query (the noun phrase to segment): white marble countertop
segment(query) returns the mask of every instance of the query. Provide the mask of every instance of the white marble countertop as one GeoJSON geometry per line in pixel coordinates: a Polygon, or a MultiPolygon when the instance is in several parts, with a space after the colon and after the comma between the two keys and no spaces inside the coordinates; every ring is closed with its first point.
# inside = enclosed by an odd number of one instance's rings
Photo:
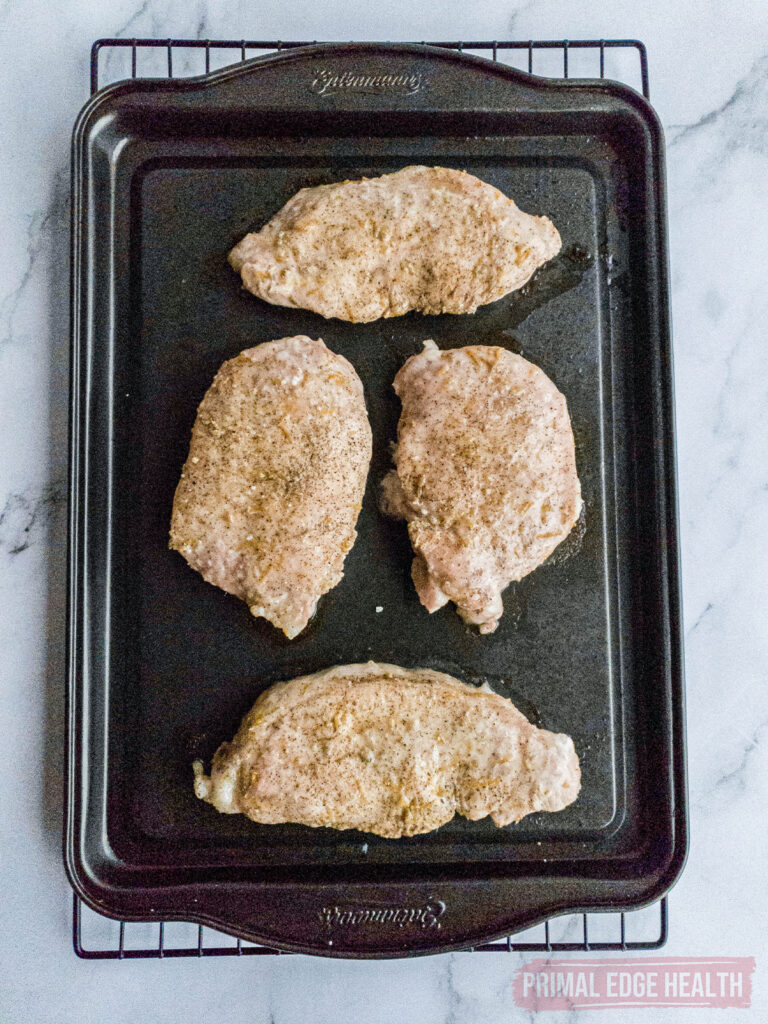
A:
{"type": "MultiPolygon", "coordinates": [[[[286,0],[269,6],[232,0],[65,0],[53,7],[38,0],[0,2],[0,135],[3,141],[0,210],[4,256],[0,262],[0,593],[2,604],[2,898],[0,902],[0,1020],[13,1024],[231,1021],[313,1022],[414,1020],[489,1024],[532,1016],[512,1007],[510,982],[524,957],[454,954],[407,962],[352,963],[297,957],[188,961],[78,962],[70,941],[70,891],[60,863],[67,386],[69,140],[73,119],[87,96],[89,45],[98,36],[181,36],[343,39],[639,37],[649,46],[651,95],[667,132],[680,495],[687,667],[691,851],[682,879],[670,895],[671,935],[665,955],[750,955],[758,958],[752,1009],[712,1011],[718,1021],[767,1020],[766,951],[768,816],[768,593],[764,581],[768,564],[768,413],[766,247],[768,235],[768,8],[763,0],[592,3],[585,0],[504,0],[418,4],[397,0],[351,6],[336,0],[286,0]]],[[[700,1022],[705,1010],[579,1012],[578,1021],[604,1021],[623,1012],[631,1020],[700,1022]]],[[[540,1013],[539,1020],[562,1020],[562,1013],[540,1013]]]]}

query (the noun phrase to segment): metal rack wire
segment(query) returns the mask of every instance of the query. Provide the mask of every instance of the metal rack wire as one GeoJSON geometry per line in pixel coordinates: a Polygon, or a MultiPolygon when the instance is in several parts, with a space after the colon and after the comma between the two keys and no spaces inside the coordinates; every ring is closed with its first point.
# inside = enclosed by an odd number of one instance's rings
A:
{"type": "MultiPolygon", "coordinates": [[[[467,952],[587,952],[656,950],[666,944],[668,932],[668,912],[666,896],[655,906],[659,916],[653,934],[637,940],[629,937],[632,919],[641,916],[648,927],[647,915],[642,912],[572,915],[572,923],[578,922],[579,937],[572,941],[553,941],[554,925],[548,922],[519,936],[469,948],[467,952]],[[590,937],[590,921],[598,918],[604,927],[606,918],[618,919],[618,936],[608,941],[596,940],[590,937]]],[[[158,938],[152,944],[134,948],[129,942],[131,930],[148,926],[123,922],[113,922],[111,943],[92,948],[85,944],[84,933],[87,915],[103,923],[106,919],[84,906],[76,894],[73,898],[72,938],[75,954],[84,959],[128,959],[229,956],[281,955],[281,951],[239,940],[229,940],[214,930],[200,925],[196,927],[196,944],[173,945],[167,941],[166,923],[161,922],[151,925],[158,938]],[[210,935],[216,938],[210,945],[205,941],[210,935]]],[[[537,73],[536,51],[560,51],[562,56],[562,77],[569,78],[569,55],[574,51],[591,51],[595,66],[587,77],[606,78],[606,53],[618,50],[637,54],[640,87],[646,100],[649,96],[647,52],[643,43],[637,40],[564,40],[421,42],[432,47],[489,53],[495,62],[522,50],[529,73],[537,73]]],[[[248,60],[248,51],[279,51],[310,45],[315,41],[214,40],[204,39],[128,39],[106,38],[94,42],[91,52],[90,79],[92,93],[100,89],[100,56],[103,51],[116,50],[130,53],[130,78],[139,77],[138,56],[141,50],[165,50],[167,57],[167,77],[174,77],[174,50],[204,50],[204,71],[211,72],[211,51],[233,51],[232,64],[248,60]]]]}
{"type": "MultiPolygon", "coordinates": [[[[659,949],[666,943],[668,932],[667,897],[658,902],[658,930],[651,934],[650,922],[644,920],[647,938],[631,939],[629,933],[633,916],[645,916],[642,911],[629,913],[572,915],[572,924],[579,922],[580,937],[572,941],[558,941],[551,938],[554,927],[549,921],[524,933],[528,938],[509,936],[502,940],[468,948],[463,952],[536,952],[544,954],[555,952],[594,952],[617,951],[630,952],[659,949]],[[590,940],[590,921],[599,918],[619,919],[619,933],[616,939],[609,941],[590,940]]],[[[166,924],[162,922],[151,925],[156,938],[152,945],[133,947],[129,941],[131,931],[146,926],[139,923],[113,922],[109,946],[102,939],[101,948],[89,948],[83,941],[87,915],[103,923],[104,919],[82,904],[78,896],[74,894],[72,928],[73,947],[76,954],[82,959],[128,959],[271,955],[290,955],[282,951],[240,940],[230,940],[230,945],[224,945],[225,936],[208,927],[196,924],[196,943],[184,945],[175,945],[167,941],[166,924]]]]}
{"type": "MultiPolygon", "coordinates": [[[[497,61],[512,52],[523,51],[527,54],[527,69],[530,74],[536,72],[534,56],[537,51],[558,50],[562,51],[563,77],[569,78],[569,56],[572,51],[582,50],[593,51],[599,59],[599,74],[589,76],[606,78],[606,52],[613,50],[635,51],[639,62],[640,83],[644,97],[649,99],[649,86],[647,52],[644,44],[638,39],[565,40],[492,41],[439,41],[435,42],[421,41],[421,45],[463,51],[490,52],[493,60],[497,61]]],[[[142,49],[161,49],[167,52],[167,77],[174,77],[173,50],[203,50],[205,55],[205,73],[211,72],[211,51],[232,50],[238,55],[231,63],[243,62],[248,59],[248,50],[264,52],[286,50],[315,44],[319,41],[172,39],[129,39],[105,38],[94,41],[91,52],[91,93],[99,90],[99,59],[102,51],[112,49],[129,49],[131,54],[131,78],[137,78],[138,52],[142,49]]]]}

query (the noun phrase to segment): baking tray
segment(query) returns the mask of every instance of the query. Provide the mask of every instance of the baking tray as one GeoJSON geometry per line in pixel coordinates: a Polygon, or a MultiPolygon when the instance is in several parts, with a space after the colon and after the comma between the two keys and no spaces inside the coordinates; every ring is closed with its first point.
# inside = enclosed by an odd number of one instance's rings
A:
{"type": "Polygon", "coordinates": [[[192,920],[273,947],[337,956],[406,956],[467,946],[573,910],[632,909],[658,899],[679,876],[687,847],[680,612],[662,134],[655,113],[632,89],[612,82],[543,80],[469,55],[409,44],[336,44],[290,50],[197,79],[123,81],[95,95],[78,117],[73,140],[72,380],[66,865],[75,890],[95,910],[125,920],[192,920]],[[457,819],[430,835],[394,841],[354,832],[259,824],[219,814],[193,797],[191,761],[210,756],[263,689],[280,679],[366,658],[445,670],[477,683],[487,680],[541,726],[572,734],[582,761],[583,787],[579,800],[560,814],[535,814],[508,828],[457,819]],[[318,336],[353,362],[364,382],[375,451],[357,537],[341,585],[324,597],[309,629],[291,643],[233,598],[208,585],[166,546],[170,509],[198,403],[222,361],[261,341],[295,334],[318,336]],[[412,589],[407,532],[377,512],[378,483],[388,469],[399,409],[391,384],[398,367],[431,336],[444,348],[478,343],[506,345],[543,367],[569,400],[585,503],[584,522],[543,567],[504,593],[506,612],[495,635],[483,638],[463,625],[451,607],[428,617],[412,589]],[[224,257],[235,241],[267,220],[299,187],[396,170],[411,162],[465,168],[511,195],[525,211],[551,216],[563,236],[563,255],[539,271],[530,286],[470,316],[408,317],[356,326],[265,304],[244,293],[224,257]]]}

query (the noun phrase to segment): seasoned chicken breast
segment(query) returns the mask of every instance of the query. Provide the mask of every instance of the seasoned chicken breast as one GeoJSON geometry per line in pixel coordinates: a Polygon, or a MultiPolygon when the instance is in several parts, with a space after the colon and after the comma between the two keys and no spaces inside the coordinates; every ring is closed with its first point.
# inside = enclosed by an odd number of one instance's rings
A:
{"type": "Polygon", "coordinates": [[[438,167],[411,166],[379,178],[348,181],[302,189],[258,232],[249,234],[229,253],[230,264],[241,274],[244,287],[255,295],[276,305],[306,308],[325,316],[360,323],[417,310],[423,313],[470,313],[524,285],[538,267],[557,254],[562,244],[557,230],[546,217],[529,216],[500,191],[466,172],[438,167]]]}
{"type": "Polygon", "coordinates": [[[322,341],[301,336],[268,342],[245,351],[222,365],[198,409],[189,451],[174,498],[169,544],[209,582],[247,602],[253,615],[265,617],[292,639],[304,628],[314,612],[318,599],[342,580],[344,559],[354,542],[371,453],[371,433],[360,380],[348,360],[330,351],[322,341]]]}
{"type": "Polygon", "coordinates": [[[582,510],[581,490],[575,463],[574,441],[565,398],[543,371],[522,357],[499,347],[473,346],[444,352],[427,340],[423,352],[409,359],[395,377],[394,387],[402,402],[394,471],[384,479],[383,511],[406,519],[415,556],[411,573],[421,602],[431,613],[452,600],[464,621],[478,625],[481,633],[493,632],[503,611],[501,593],[510,582],[520,580],[543,562],[571,530],[582,510]]]}
{"type": "Polygon", "coordinates": [[[195,794],[224,813],[242,813],[260,823],[292,822],[343,829],[353,828],[390,838],[426,833],[448,822],[457,813],[474,820],[490,815],[497,825],[506,825],[536,811],[558,811],[576,800],[580,786],[580,765],[570,737],[534,727],[509,701],[485,688],[477,689],[440,672],[372,663],[336,667],[273,686],[259,697],[231,743],[223,743],[214,756],[211,775],[205,776],[201,762],[194,762],[195,794]]]}

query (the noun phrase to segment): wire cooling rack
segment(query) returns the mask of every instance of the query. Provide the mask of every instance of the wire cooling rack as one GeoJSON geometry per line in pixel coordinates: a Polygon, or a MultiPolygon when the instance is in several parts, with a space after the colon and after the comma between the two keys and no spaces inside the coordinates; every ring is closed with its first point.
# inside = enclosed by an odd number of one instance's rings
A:
{"type": "MultiPolygon", "coordinates": [[[[180,923],[161,923],[120,922],[106,918],[87,907],[74,894],[72,931],[74,952],[83,959],[130,959],[225,956],[290,955],[271,948],[232,938],[205,926],[180,923]]],[[[465,952],[587,952],[656,950],[665,944],[668,932],[667,897],[651,908],[625,913],[578,914],[556,919],[502,940],[468,948],[465,952]]]]}
{"type": "MultiPolygon", "coordinates": [[[[104,917],[84,905],[75,893],[73,901],[72,937],[75,954],[84,959],[126,959],[229,956],[281,955],[281,951],[235,939],[204,926],[175,923],[118,922],[104,917]]],[[[129,78],[198,75],[263,54],[313,44],[319,41],[103,38],[94,42],[91,52],[90,81],[92,94],[109,82],[129,78]]],[[[551,77],[610,78],[622,80],[649,98],[648,62],[645,45],[637,40],[604,39],[600,40],[559,40],[422,42],[429,46],[483,54],[533,73],[551,77]]],[[[668,933],[667,897],[649,909],[627,913],[578,914],[554,920],[503,940],[468,948],[468,952],[584,952],[656,950],[666,944],[668,933]]]]}

